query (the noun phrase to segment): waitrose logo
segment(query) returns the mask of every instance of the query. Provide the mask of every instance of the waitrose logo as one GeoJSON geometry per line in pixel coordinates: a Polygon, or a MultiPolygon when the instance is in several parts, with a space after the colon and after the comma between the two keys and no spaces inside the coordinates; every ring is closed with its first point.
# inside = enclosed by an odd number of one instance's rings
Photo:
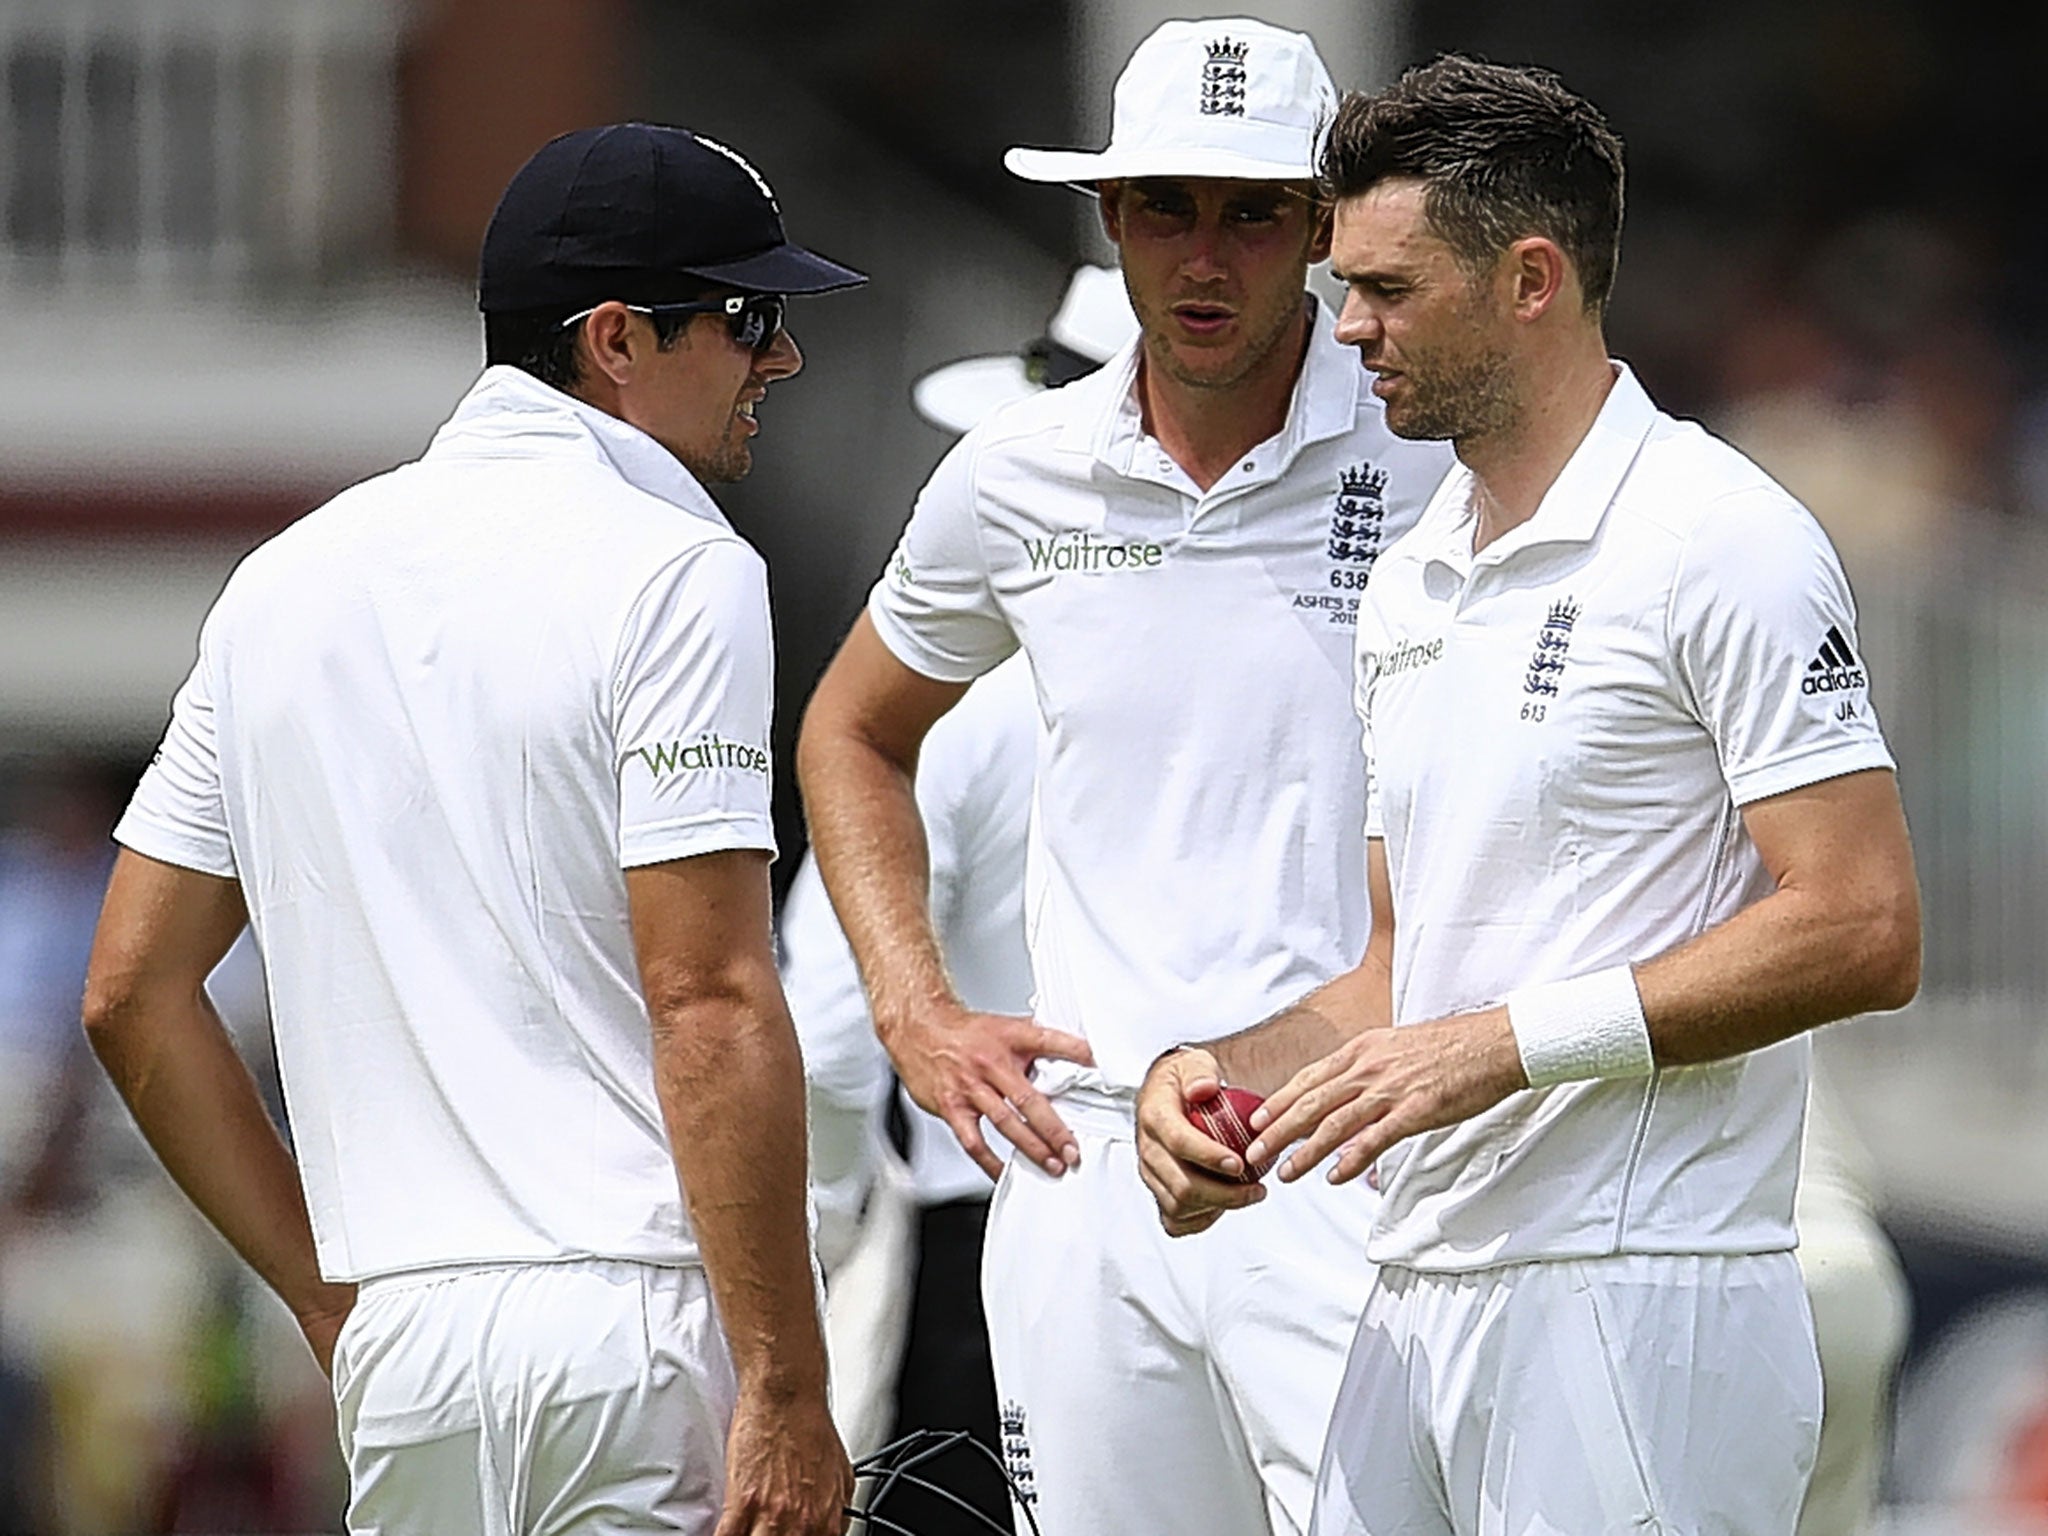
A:
{"type": "Polygon", "coordinates": [[[768,776],[771,769],[771,756],[767,749],[711,734],[693,741],[676,741],[639,748],[632,755],[640,759],[656,780],[674,773],[731,769],[768,776]]]}
{"type": "Polygon", "coordinates": [[[1383,679],[1432,664],[1443,659],[1445,640],[1439,636],[1424,643],[1401,641],[1387,652],[1365,652],[1362,658],[1365,667],[1374,679],[1383,679]]]}
{"type": "Polygon", "coordinates": [[[1044,539],[1025,538],[1023,542],[1031,569],[1035,572],[1098,572],[1157,568],[1163,562],[1165,550],[1162,545],[1151,543],[1120,543],[1099,539],[1084,532],[1044,539]]]}

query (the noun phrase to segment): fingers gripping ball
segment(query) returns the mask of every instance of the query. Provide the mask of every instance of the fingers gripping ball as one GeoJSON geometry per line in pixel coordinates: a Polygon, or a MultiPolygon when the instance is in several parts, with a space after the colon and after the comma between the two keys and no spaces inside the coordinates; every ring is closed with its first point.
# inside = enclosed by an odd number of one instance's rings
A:
{"type": "MultiPolygon", "coordinates": [[[[1250,1125],[1251,1113],[1263,1103],[1262,1096],[1241,1088],[1223,1087],[1215,1097],[1187,1107],[1187,1117],[1197,1129],[1242,1157],[1255,1137],[1250,1125]]],[[[1278,1157],[1269,1157],[1257,1165],[1247,1163],[1241,1182],[1258,1182],[1271,1170],[1278,1157]]]]}

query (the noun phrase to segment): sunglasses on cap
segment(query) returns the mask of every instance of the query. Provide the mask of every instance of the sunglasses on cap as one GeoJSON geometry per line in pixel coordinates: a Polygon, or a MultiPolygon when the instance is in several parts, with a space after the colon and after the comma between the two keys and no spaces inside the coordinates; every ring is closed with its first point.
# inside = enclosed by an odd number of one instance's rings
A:
{"type": "MultiPolygon", "coordinates": [[[[722,298],[652,305],[624,304],[628,310],[645,315],[703,313],[722,314],[735,343],[755,352],[766,350],[783,328],[787,302],[784,295],[769,293],[756,294],[734,294],[722,298]]],[[[598,306],[593,305],[571,315],[561,322],[561,328],[567,329],[591,315],[598,306]]]]}
{"type": "Polygon", "coordinates": [[[1033,384],[1047,388],[1060,387],[1093,372],[1102,365],[1101,361],[1067,347],[1047,336],[1030,344],[1023,352],[1026,378],[1033,384]]]}

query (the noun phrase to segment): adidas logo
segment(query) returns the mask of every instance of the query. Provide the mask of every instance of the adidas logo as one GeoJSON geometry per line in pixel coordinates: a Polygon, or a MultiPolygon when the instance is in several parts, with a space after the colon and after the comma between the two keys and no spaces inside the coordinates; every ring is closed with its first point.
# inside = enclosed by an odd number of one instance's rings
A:
{"type": "Polygon", "coordinates": [[[1816,655],[1807,668],[1802,681],[1802,693],[1811,696],[1867,686],[1867,674],[1837,626],[1830,625],[1816,655]]]}

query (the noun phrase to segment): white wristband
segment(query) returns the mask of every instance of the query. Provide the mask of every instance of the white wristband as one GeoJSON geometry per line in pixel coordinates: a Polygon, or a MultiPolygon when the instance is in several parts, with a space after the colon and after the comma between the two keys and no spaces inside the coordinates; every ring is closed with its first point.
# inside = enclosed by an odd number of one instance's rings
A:
{"type": "Polygon", "coordinates": [[[1574,978],[1515,989],[1506,999],[1510,1023],[1530,1086],[1538,1088],[1569,1081],[1649,1075],[1655,1066],[1647,1024],[1631,967],[1623,965],[1574,978]]]}

